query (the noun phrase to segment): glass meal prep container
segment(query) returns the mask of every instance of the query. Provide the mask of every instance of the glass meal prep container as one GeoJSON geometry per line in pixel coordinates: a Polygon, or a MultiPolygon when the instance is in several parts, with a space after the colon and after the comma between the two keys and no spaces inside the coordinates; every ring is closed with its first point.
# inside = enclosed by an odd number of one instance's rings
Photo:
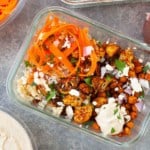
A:
{"type": "Polygon", "coordinates": [[[144,2],[149,2],[150,0],[141,0],[143,1],[139,0],[60,0],[69,6],[78,8],[81,7],[87,7],[99,5],[111,5],[115,4],[128,3],[144,2]]]}
{"type": "Polygon", "coordinates": [[[22,106],[26,109],[30,110],[30,112],[39,114],[40,111],[43,117],[50,117],[58,121],[71,128],[72,127],[96,137],[98,140],[102,140],[113,144],[118,145],[126,146],[136,141],[141,137],[142,137],[145,132],[147,125],[149,121],[150,109],[149,93],[148,91],[143,101],[145,105],[142,111],[138,115],[134,122],[135,125],[130,136],[119,137],[117,136],[106,136],[102,133],[98,133],[78,124],[74,123],[69,120],[54,114],[48,108],[42,109],[33,105],[32,103],[25,98],[25,99],[18,93],[17,86],[18,78],[19,80],[22,76],[25,68],[24,61],[26,57],[27,51],[32,44],[35,39],[38,32],[43,26],[48,16],[56,16],[62,21],[69,23],[74,24],[80,27],[84,27],[88,28],[91,36],[101,41],[101,43],[109,41],[119,44],[121,47],[125,48],[129,47],[132,48],[136,56],[142,59],[145,63],[150,61],[149,53],[150,55],[150,49],[147,45],[136,40],[132,39],[117,32],[111,29],[100,23],[90,19],[86,17],[71,11],[60,7],[50,7],[44,9],[38,13],[34,20],[28,33],[22,45],[13,65],[8,76],[7,85],[7,90],[8,94],[14,103],[18,104],[18,106],[22,106]]]}
{"type": "MultiPolygon", "coordinates": [[[[20,13],[23,8],[25,4],[26,0],[18,0],[17,3],[13,9],[10,9],[10,15],[9,12],[5,12],[9,14],[5,15],[7,16],[2,19],[1,17],[2,13],[1,11],[3,11],[4,7],[0,6],[0,29],[2,29],[4,27],[10,22],[20,13]]],[[[12,1],[11,4],[13,3],[12,1]]]]}

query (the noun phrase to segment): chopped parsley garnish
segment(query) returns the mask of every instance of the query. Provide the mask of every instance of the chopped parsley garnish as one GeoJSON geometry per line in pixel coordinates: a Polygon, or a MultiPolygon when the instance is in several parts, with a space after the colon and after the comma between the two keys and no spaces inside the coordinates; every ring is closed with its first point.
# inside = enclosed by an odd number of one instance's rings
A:
{"type": "Polygon", "coordinates": [[[92,124],[95,122],[93,121],[88,121],[86,122],[82,125],[87,126],[89,127],[93,125],[92,124]]]}
{"type": "Polygon", "coordinates": [[[97,44],[98,46],[102,46],[102,43],[99,41],[97,41],[97,44]]]}
{"type": "Polygon", "coordinates": [[[143,71],[144,73],[148,73],[146,72],[150,69],[150,65],[145,65],[147,66],[144,66],[143,71]]]}
{"type": "Polygon", "coordinates": [[[117,119],[121,120],[119,119],[121,119],[121,115],[119,114],[117,117],[117,119]]]}
{"type": "Polygon", "coordinates": [[[115,61],[115,66],[116,66],[118,70],[122,72],[124,69],[126,65],[126,63],[124,61],[117,59],[115,61]]]}
{"type": "Polygon", "coordinates": [[[141,93],[140,97],[138,98],[144,98],[145,96],[144,89],[141,93]]]}
{"type": "Polygon", "coordinates": [[[77,61],[78,60],[73,57],[71,57],[70,61],[72,64],[76,64],[77,61]]]}
{"type": "Polygon", "coordinates": [[[54,59],[54,55],[52,54],[50,54],[50,62],[53,63],[54,59]]]}
{"type": "Polygon", "coordinates": [[[54,97],[56,96],[57,92],[55,88],[55,83],[50,84],[49,86],[51,90],[52,91],[47,92],[46,99],[48,101],[49,101],[54,97]]]}
{"type": "Polygon", "coordinates": [[[114,111],[114,115],[118,112],[118,108],[117,107],[114,111]]]}
{"type": "Polygon", "coordinates": [[[38,85],[34,82],[32,82],[31,86],[35,86],[38,85]]]}
{"type": "Polygon", "coordinates": [[[30,62],[25,60],[24,63],[26,68],[27,67],[31,67],[31,66],[30,62]]]}
{"type": "Polygon", "coordinates": [[[56,90],[51,90],[53,91],[49,91],[46,96],[46,100],[49,101],[54,97],[56,96],[56,90]]]}
{"type": "Polygon", "coordinates": [[[88,77],[84,79],[85,83],[90,86],[92,86],[92,82],[91,79],[93,78],[90,77],[88,77]]]}
{"type": "Polygon", "coordinates": [[[49,85],[49,88],[52,90],[54,90],[55,86],[55,83],[53,83],[49,85]]]}
{"type": "Polygon", "coordinates": [[[112,126],[111,131],[112,134],[113,132],[114,134],[115,130],[112,126]]]}
{"type": "Polygon", "coordinates": [[[111,81],[112,77],[111,75],[107,75],[106,78],[106,79],[108,82],[111,81]]]}

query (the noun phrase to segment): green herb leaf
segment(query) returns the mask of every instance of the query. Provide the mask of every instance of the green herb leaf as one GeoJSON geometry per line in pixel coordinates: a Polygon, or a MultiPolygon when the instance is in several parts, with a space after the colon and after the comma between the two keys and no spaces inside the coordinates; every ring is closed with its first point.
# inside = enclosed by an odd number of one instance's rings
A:
{"type": "Polygon", "coordinates": [[[111,131],[112,134],[113,132],[114,134],[115,130],[112,126],[111,131]]]}
{"type": "Polygon", "coordinates": [[[53,83],[49,85],[49,88],[52,90],[56,89],[55,88],[55,83],[53,81],[53,83]]]}
{"type": "Polygon", "coordinates": [[[147,66],[144,66],[143,71],[144,73],[148,73],[146,72],[150,69],[150,65],[145,65],[147,66]]]}
{"type": "Polygon", "coordinates": [[[112,76],[110,75],[106,75],[106,78],[105,78],[109,83],[112,79],[112,76]]]}
{"type": "Polygon", "coordinates": [[[46,96],[46,100],[49,101],[54,97],[56,96],[56,91],[54,90],[50,91],[49,91],[46,96]]]}
{"type": "Polygon", "coordinates": [[[25,60],[24,63],[26,67],[31,67],[31,66],[30,62],[25,60]]]}
{"type": "Polygon", "coordinates": [[[121,119],[121,115],[119,114],[117,117],[117,119],[121,120],[119,119],[121,119]]]}
{"type": "Polygon", "coordinates": [[[70,61],[72,64],[76,64],[77,61],[78,60],[73,57],[72,56],[70,61]]]}
{"type": "Polygon", "coordinates": [[[85,83],[90,86],[92,86],[92,82],[91,79],[93,78],[90,77],[88,77],[84,79],[85,83]]]}
{"type": "Polygon", "coordinates": [[[140,97],[138,98],[144,98],[145,96],[144,89],[141,93],[140,97]]]}
{"type": "Polygon", "coordinates": [[[114,115],[118,112],[118,108],[117,107],[114,111],[114,115]]]}
{"type": "Polygon", "coordinates": [[[35,86],[38,85],[34,82],[32,82],[31,86],[35,86]]]}
{"type": "Polygon", "coordinates": [[[97,44],[98,46],[102,46],[102,43],[99,41],[97,41],[97,44]]]}
{"type": "Polygon", "coordinates": [[[50,62],[53,63],[54,59],[55,56],[52,54],[50,54],[50,62]]]}
{"type": "Polygon", "coordinates": [[[86,122],[82,125],[87,126],[89,127],[93,125],[92,124],[95,122],[93,121],[88,121],[86,122]]]}
{"type": "Polygon", "coordinates": [[[126,65],[126,63],[125,62],[118,59],[116,59],[115,62],[115,66],[116,66],[118,70],[122,72],[124,69],[126,65]]]}

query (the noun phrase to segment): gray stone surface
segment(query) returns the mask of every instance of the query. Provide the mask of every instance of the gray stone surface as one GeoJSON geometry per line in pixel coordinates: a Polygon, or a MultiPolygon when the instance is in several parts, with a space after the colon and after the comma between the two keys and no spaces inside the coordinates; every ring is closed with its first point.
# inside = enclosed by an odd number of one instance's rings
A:
{"type": "MultiPolygon", "coordinates": [[[[18,52],[33,18],[38,11],[47,6],[52,6],[56,5],[60,6],[67,7],[58,0],[28,0],[26,4],[21,13],[17,16],[15,20],[8,25],[2,30],[0,32],[0,106],[8,110],[15,116],[19,118],[24,121],[33,134],[34,138],[36,141],[39,150],[104,150],[128,149],[126,148],[120,148],[98,140],[90,136],[75,130],[70,129],[55,121],[51,119],[45,119],[26,110],[19,107],[15,105],[11,99],[7,96],[6,89],[6,79],[10,68],[18,52]]],[[[146,11],[147,12],[150,11],[150,2],[146,3],[142,2],[141,3],[131,4],[124,4],[104,6],[98,6],[89,8],[73,9],[68,7],[68,8],[78,12],[98,21],[112,27],[117,30],[123,33],[139,40],[143,41],[142,34],[142,28],[146,11]]],[[[150,131],[148,131],[141,140],[134,144],[129,147],[128,150],[146,150],[150,149],[150,131]]],[[[150,129],[150,125],[149,123],[147,131],[150,129]]]]}

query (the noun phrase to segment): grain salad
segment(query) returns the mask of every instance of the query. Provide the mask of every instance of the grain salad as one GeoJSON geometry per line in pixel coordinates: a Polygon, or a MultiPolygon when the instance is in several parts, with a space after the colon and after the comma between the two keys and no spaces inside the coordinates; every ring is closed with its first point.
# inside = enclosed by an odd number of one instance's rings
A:
{"type": "Polygon", "coordinates": [[[138,115],[144,108],[144,103],[143,98],[145,93],[149,90],[150,72],[150,64],[148,61],[145,65],[142,59],[138,58],[134,55],[133,49],[128,47],[123,49],[119,44],[109,41],[101,42],[101,39],[96,39],[90,35],[87,27],[82,28],[74,24],[62,21],[56,16],[50,15],[47,19],[44,25],[37,33],[32,44],[27,51],[24,62],[25,69],[23,71],[23,75],[17,80],[17,91],[23,99],[39,109],[45,110],[49,109],[53,115],[61,117],[79,125],[99,133],[103,133],[104,135],[123,136],[131,135],[134,127],[134,122],[138,116],[138,115]]]}

